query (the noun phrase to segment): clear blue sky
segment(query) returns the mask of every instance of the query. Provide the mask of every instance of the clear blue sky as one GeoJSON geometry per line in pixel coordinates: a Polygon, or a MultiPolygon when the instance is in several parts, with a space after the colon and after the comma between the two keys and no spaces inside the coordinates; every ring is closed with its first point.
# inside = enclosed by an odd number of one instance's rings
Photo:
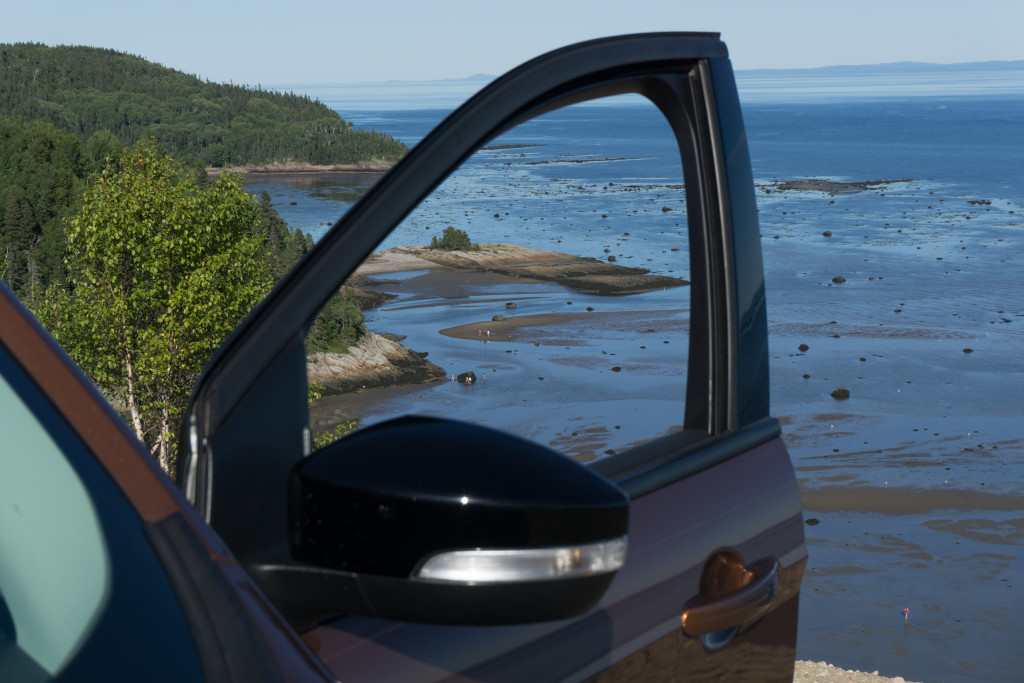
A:
{"type": "Polygon", "coordinates": [[[0,13],[0,42],[35,42],[100,46],[127,52],[215,81],[251,84],[289,84],[456,78],[478,73],[499,74],[540,53],[580,40],[623,33],[665,30],[720,31],[729,46],[735,69],[792,68],[901,61],[952,62],[1024,59],[1024,0],[861,0],[842,2],[831,0],[567,0],[339,0],[285,1],[183,0],[156,3],[145,0],[11,0],[0,13]]]}

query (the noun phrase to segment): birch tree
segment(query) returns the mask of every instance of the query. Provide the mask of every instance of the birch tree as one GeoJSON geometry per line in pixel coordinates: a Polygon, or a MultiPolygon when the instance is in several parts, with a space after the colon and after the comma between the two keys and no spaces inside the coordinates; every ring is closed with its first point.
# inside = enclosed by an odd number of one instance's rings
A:
{"type": "Polygon", "coordinates": [[[89,184],[79,212],[66,223],[68,289],[50,288],[39,316],[78,363],[126,417],[136,434],[145,442],[168,473],[174,472],[174,438],[192,386],[203,366],[226,335],[269,290],[270,284],[259,235],[254,231],[260,216],[259,203],[242,189],[240,176],[225,173],[215,184],[197,184],[193,173],[158,152],[153,146],[143,144],[125,151],[89,184]]]}

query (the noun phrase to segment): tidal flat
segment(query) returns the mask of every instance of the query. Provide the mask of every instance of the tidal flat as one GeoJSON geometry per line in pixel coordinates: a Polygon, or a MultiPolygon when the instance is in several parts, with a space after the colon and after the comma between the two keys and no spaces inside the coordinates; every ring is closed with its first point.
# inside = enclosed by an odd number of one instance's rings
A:
{"type": "MultiPolygon", "coordinates": [[[[897,110],[907,128],[857,127],[858,107],[822,110],[820,126],[837,126],[835,142],[804,121],[817,110],[809,106],[764,112],[780,119],[774,128],[748,113],[767,284],[772,413],[780,419],[804,499],[809,558],[802,597],[797,657],[922,681],[1012,680],[1024,666],[1023,633],[1024,541],[1024,291],[1020,284],[1024,253],[1024,198],[1018,185],[1021,136],[971,129],[965,138],[936,136],[948,108],[933,102],[919,108],[876,104],[877,121],[897,110]],[[792,141],[809,129],[816,135],[800,145],[792,141]],[[850,392],[847,399],[832,398],[840,386],[850,392]],[[912,136],[927,130],[930,147],[912,136]],[[951,150],[943,141],[964,140],[951,150]]],[[[400,412],[432,412],[499,424],[585,461],[679,427],[689,308],[684,287],[613,297],[578,293],[554,284],[483,273],[452,273],[420,268],[379,276],[380,288],[399,296],[368,315],[370,329],[406,336],[403,343],[454,375],[473,369],[479,379],[472,387],[449,381],[327,398],[316,408],[328,423],[343,401],[369,422],[400,412]],[[485,335],[495,316],[552,323],[517,326],[514,339],[485,335]]],[[[380,247],[427,243],[448,224],[467,231],[475,241],[514,243],[649,268],[660,275],[689,279],[679,172],[612,147],[591,153],[594,163],[579,163],[555,142],[573,131],[559,128],[559,135],[521,135],[514,147],[482,151],[380,247]]],[[[267,182],[249,186],[267,189],[290,224],[321,234],[348,205],[330,201],[331,187],[267,182]]],[[[958,123],[1000,111],[1011,121],[1020,108],[999,109],[986,102],[976,113],[959,112],[958,123]]],[[[573,126],[621,120],[588,109],[573,126]]]]}

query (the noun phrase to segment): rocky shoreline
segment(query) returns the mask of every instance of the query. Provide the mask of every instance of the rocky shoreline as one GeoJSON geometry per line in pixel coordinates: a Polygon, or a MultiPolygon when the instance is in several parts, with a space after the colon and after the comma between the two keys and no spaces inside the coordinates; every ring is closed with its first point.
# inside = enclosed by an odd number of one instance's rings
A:
{"type": "Polygon", "coordinates": [[[879,675],[879,671],[867,672],[845,670],[823,662],[803,661],[796,661],[793,683],[912,683],[899,676],[890,678],[879,675]]]}
{"type": "Polygon", "coordinates": [[[444,371],[414,351],[379,334],[367,331],[356,344],[343,353],[319,352],[307,355],[307,375],[309,382],[320,385],[325,396],[347,393],[367,388],[425,383],[444,379],[444,371]]]}

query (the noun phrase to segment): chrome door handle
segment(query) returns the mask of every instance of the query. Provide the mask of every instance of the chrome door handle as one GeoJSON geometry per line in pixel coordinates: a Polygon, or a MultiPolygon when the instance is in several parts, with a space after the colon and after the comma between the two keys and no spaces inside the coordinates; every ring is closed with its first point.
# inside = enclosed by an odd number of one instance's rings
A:
{"type": "Polygon", "coordinates": [[[687,636],[694,637],[736,627],[758,619],[768,612],[777,593],[781,568],[778,560],[773,557],[762,559],[745,568],[739,555],[733,551],[725,551],[712,558],[705,567],[701,583],[701,596],[684,610],[681,617],[682,630],[687,636]],[[709,596],[710,591],[718,594],[709,596]],[[740,563],[737,571],[737,559],[740,563]]]}

